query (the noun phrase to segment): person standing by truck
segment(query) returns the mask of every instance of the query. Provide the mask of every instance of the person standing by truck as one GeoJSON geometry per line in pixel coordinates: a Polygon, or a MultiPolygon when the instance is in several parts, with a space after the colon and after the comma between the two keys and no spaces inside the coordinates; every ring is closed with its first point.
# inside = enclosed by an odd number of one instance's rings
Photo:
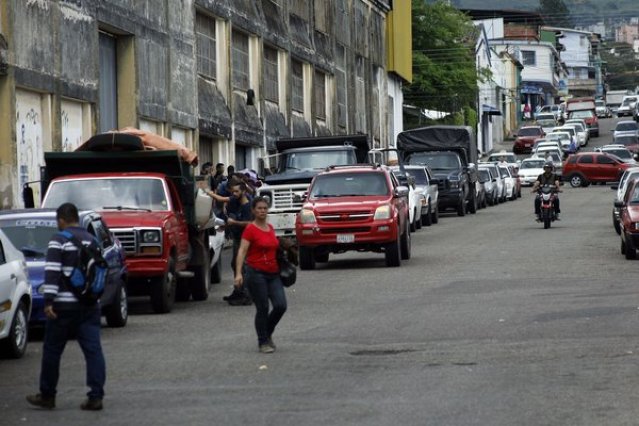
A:
{"type": "Polygon", "coordinates": [[[243,233],[236,263],[234,284],[236,288],[248,287],[256,306],[255,327],[258,339],[258,348],[261,353],[273,353],[276,348],[272,338],[273,332],[287,309],[287,304],[284,288],[279,274],[280,270],[277,258],[277,252],[280,246],[273,227],[267,222],[268,206],[266,199],[257,196],[252,202],[252,212],[255,218],[246,228],[243,233]],[[269,313],[269,300],[273,309],[269,313]]]}
{"type": "MultiPolygon", "coordinates": [[[[78,264],[80,254],[75,242],[60,233],[56,233],[50,240],[46,256],[44,290],[45,307],[44,312],[47,317],[43,346],[40,380],[40,393],[25,397],[31,405],[48,409],[54,409],[61,357],[70,335],[75,334],[86,360],[87,384],[90,388],[87,399],[81,406],[81,410],[101,411],[106,377],[106,367],[100,339],[101,311],[99,301],[88,305],[80,301],[69,288],[68,276],[78,264]]],[[[93,236],[80,226],[78,210],[74,204],[64,203],[57,208],[56,215],[59,230],[71,233],[76,241],[86,246],[97,245],[93,236]]]]}

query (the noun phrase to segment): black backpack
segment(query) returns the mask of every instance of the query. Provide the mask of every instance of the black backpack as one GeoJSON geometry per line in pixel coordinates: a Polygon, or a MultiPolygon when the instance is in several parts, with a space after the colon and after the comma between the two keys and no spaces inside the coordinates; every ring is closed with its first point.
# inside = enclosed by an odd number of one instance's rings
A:
{"type": "Polygon", "coordinates": [[[68,231],[62,231],[60,234],[75,245],[78,250],[77,262],[70,276],[63,275],[67,286],[81,303],[89,305],[95,304],[104,292],[105,284],[108,271],[108,265],[99,248],[95,243],[88,246],[84,245],[78,238],[68,231]]]}

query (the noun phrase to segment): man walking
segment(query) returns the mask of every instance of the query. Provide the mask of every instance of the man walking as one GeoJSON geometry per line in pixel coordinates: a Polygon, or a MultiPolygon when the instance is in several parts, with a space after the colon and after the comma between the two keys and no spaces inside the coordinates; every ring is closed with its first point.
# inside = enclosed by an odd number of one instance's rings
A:
{"type": "Polygon", "coordinates": [[[97,244],[93,236],[79,225],[79,215],[76,206],[70,203],[64,203],[56,210],[56,217],[59,230],[68,232],[76,238],[70,239],[59,233],[53,236],[48,245],[45,267],[44,296],[45,303],[44,312],[47,317],[44,339],[40,379],[40,393],[27,396],[27,401],[32,405],[48,409],[55,409],[55,400],[59,375],[60,360],[69,336],[76,335],[86,361],[86,377],[89,388],[88,399],[81,405],[81,409],[94,411],[103,409],[102,402],[106,377],[106,368],[100,340],[101,312],[99,302],[88,304],[79,300],[74,294],[68,281],[69,276],[78,264],[79,250],[73,240],[77,240],[86,246],[97,244]]]}

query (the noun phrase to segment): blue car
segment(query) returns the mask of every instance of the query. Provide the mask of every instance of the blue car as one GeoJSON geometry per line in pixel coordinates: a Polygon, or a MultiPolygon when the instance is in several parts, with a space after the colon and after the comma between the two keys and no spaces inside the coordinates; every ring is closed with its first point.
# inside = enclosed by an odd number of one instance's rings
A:
{"type": "MultiPolygon", "coordinates": [[[[48,243],[53,234],[58,232],[55,209],[30,209],[27,210],[0,211],[0,227],[16,248],[24,254],[27,265],[29,281],[32,287],[32,311],[29,323],[34,326],[44,323],[46,317],[43,311],[44,305],[43,288],[45,259],[48,243]]],[[[105,291],[100,300],[103,313],[109,326],[114,327],[125,327],[128,317],[128,306],[126,282],[127,271],[124,259],[124,250],[119,242],[113,235],[98,213],[91,211],[83,211],[79,213],[81,225],[90,233],[95,236],[103,251],[103,255],[109,266],[109,271],[105,286],[105,291]]]]}

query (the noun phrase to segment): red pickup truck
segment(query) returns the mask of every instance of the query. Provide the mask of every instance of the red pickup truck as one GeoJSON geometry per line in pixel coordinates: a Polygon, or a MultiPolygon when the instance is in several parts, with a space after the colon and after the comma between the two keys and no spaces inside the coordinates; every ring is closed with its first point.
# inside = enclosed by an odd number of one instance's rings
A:
{"type": "MultiPolygon", "coordinates": [[[[95,136],[83,145],[83,151],[46,153],[43,186],[43,207],[54,208],[65,202],[73,202],[80,210],[98,210],[125,250],[128,279],[127,286],[131,295],[150,295],[153,310],[158,313],[170,312],[175,299],[187,300],[192,296],[194,300],[205,300],[208,296],[210,281],[209,242],[207,229],[213,225],[200,219],[208,216],[206,212],[196,211],[197,190],[191,164],[181,159],[177,150],[145,150],[139,137],[130,134],[111,133],[95,136]]],[[[210,214],[211,205],[210,201],[207,208],[210,214]]]]}
{"type": "Polygon", "coordinates": [[[328,262],[329,253],[343,253],[347,251],[363,251],[384,252],[387,266],[400,266],[402,259],[409,259],[411,254],[411,240],[409,227],[408,188],[401,186],[390,170],[382,166],[366,165],[337,167],[333,166],[314,178],[309,189],[308,195],[296,221],[296,236],[299,247],[299,260],[301,269],[313,269],[316,262],[328,262]]]}

